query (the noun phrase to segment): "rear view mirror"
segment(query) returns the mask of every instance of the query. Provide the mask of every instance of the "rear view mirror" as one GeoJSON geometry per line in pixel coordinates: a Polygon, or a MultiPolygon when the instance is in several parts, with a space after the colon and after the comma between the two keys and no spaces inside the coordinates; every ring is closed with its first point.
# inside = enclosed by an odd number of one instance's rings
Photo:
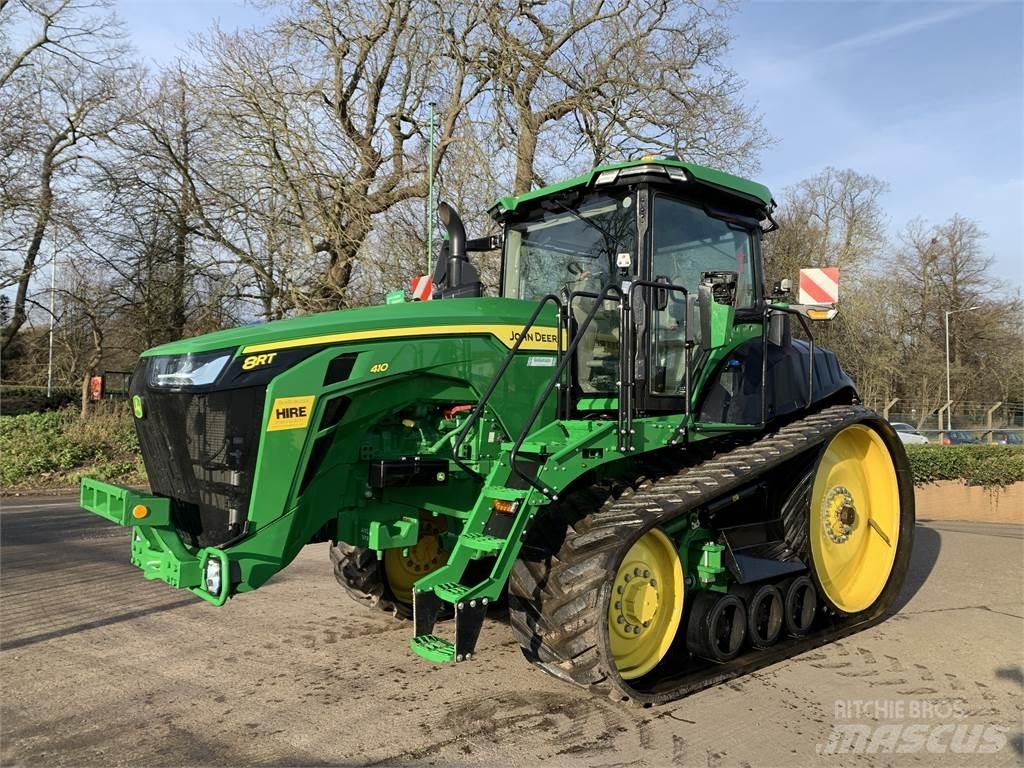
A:
{"type": "Polygon", "coordinates": [[[708,288],[715,303],[725,305],[734,306],[738,281],[738,273],[734,271],[706,271],[701,273],[701,286],[708,288]]]}
{"type": "Polygon", "coordinates": [[[799,304],[793,304],[782,302],[768,304],[770,308],[785,312],[791,312],[802,316],[814,321],[825,321],[832,320],[838,313],[837,307],[799,304]]]}
{"type": "Polygon", "coordinates": [[[788,280],[781,281],[775,294],[784,302],[778,305],[809,319],[815,321],[832,320],[838,313],[837,307],[839,296],[839,269],[835,267],[803,268],[799,273],[799,284],[798,303],[787,303],[788,280]]]}

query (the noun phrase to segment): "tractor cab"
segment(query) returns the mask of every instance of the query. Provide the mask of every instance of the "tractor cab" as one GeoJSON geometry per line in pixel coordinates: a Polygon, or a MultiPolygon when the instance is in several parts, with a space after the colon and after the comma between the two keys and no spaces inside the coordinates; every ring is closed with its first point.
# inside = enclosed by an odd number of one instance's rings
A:
{"type": "MultiPolygon", "coordinates": [[[[500,236],[468,240],[457,213],[443,203],[439,212],[450,237],[433,276],[444,298],[481,295],[483,290],[467,252],[502,249],[500,297],[533,303],[536,309],[519,336],[527,339],[532,328],[553,330],[559,338],[553,370],[539,402],[519,436],[523,439],[541,415],[547,398],[554,396],[558,420],[599,419],[616,422],[622,450],[631,452],[638,419],[679,418],[668,444],[680,442],[692,431],[758,430],[850,385],[832,354],[815,348],[807,319],[832,319],[835,308],[795,305],[765,290],[761,248],[762,235],[776,228],[771,216],[775,204],[768,189],[759,183],[672,158],[647,158],[602,166],[565,182],[497,200],[488,213],[503,227],[500,236]],[[806,341],[796,341],[790,331],[793,316],[801,323],[806,341]]],[[[514,345],[494,385],[520,350],[514,345]]],[[[485,394],[473,414],[483,413],[489,394],[485,394]]]]}
{"type": "Polygon", "coordinates": [[[624,377],[634,385],[637,406],[650,413],[685,411],[688,372],[720,342],[728,338],[735,322],[761,321],[764,296],[760,249],[763,222],[770,224],[771,195],[762,185],[675,160],[648,158],[638,161],[602,167],[560,185],[497,201],[490,213],[503,224],[501,296],[538,302],[549,296],[561,296],[569,339],[580,333],[569,375],[574,406],[582,411],[606,408],[623,382],[623,335],[628,335],[631,350],[624,377]],[[622,323],[624,301],[630,322],[622,323]]]}

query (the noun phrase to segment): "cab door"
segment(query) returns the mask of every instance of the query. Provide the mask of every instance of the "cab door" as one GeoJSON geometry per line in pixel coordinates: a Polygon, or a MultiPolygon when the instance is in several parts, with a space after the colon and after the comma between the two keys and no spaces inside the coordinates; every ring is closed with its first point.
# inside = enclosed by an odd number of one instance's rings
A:
{"type": "Polygon", "coordinates": [[[734,305],[737,310],[756,308],[757,296],[754,250],[759,244],[752,230],[709,214],[702,205],[654,190],[651,208],[651,227],[644,243],[645,263],[644,276],[649,281],[666,284],[666,289],[647,287],[637,289],[643,296],[642,306],[636,306],[633,319],[636,336],[634,345],[635,397],[637,410],[649,413],[682,413],[686,411],[687,380],[695,381],[693,366],[701,359],[706,342],[701,337],[701,318],[698,298],[702,273],[713,271],[736,272],[737,278],[734,305]]]}

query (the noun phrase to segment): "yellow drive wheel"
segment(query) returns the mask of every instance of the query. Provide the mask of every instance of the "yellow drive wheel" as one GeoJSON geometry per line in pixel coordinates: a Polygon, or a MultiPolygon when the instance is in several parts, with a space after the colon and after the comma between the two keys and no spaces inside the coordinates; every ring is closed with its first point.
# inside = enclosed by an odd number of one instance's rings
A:
{"type": "Polygon", "coordinates": [[[828,444],[815,475],[810,508],[810,544],[815,575],[826,598],[841,613],[851,614],[866,610],[879,598],[891,574],[896,554],[901,520],[900,495],[893,458],[879,433],[864,424],[854,424],[840,431],[828,444]]]}
{"type": "Polygon", "coordinates": [[[659,529],[652,529],[641,537],[629,550],[618,567],[611,591],[608,612],[610,649],[621,678],[628,680],[641,677],[655,667],[668,651],[674,640],[682,617],[684,588],[681,562],[672,540],[659,529]]]}
{"type": "Polygon", "coordinates": [[[384,557],[384,568],[388,586],[395,598],[407,604],[412,604],[412,588],[416,581],[447,563],[449,553],[442,549],[441,535],[446,529],[444,519],[429,517],[421,520],[420,529],[420,538],[416,545],[407,549],[396,548],[386,550],[384,557]]]}

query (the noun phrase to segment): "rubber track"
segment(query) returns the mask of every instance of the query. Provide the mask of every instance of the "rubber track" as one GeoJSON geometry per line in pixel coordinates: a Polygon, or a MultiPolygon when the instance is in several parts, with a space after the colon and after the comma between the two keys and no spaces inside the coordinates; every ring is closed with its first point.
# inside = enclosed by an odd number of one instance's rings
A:
{"type": "MultiPolygon", "coordinates": [[[[644,704],[671,700],[744,672],[748,656],[757,656],[755,668],[799,652],[790,647],[818,645],[838,635],[834,630],[828,637],[812,636],[799,643],[743,655],[728,665],[712,666],[705,675],[688,675],[678,683],[635,690],[618,676],[610,659],[604,657],[607,594],[618,563],[635,541],[648,530],[697,509],[767,473],[801,453],[824,444],[840,429],[878,414],[858,405],[833,406],[786,426],[755,441],[723,452],[697,465],[662,476],[655,468],[652,480],[642,480],[632,487],[597,486],[569,496],[557,504],[549,526],[569,525],[557,552],[543,551],[543,539],[556,531],[542,529],[528,541],[512,572],[510,583],[510,622],[526,657],[554,676],[617,698],[630,698],[644,704]]],[[[803,528],[793,520],[785,521],[789,530],[803,528]]]]}

